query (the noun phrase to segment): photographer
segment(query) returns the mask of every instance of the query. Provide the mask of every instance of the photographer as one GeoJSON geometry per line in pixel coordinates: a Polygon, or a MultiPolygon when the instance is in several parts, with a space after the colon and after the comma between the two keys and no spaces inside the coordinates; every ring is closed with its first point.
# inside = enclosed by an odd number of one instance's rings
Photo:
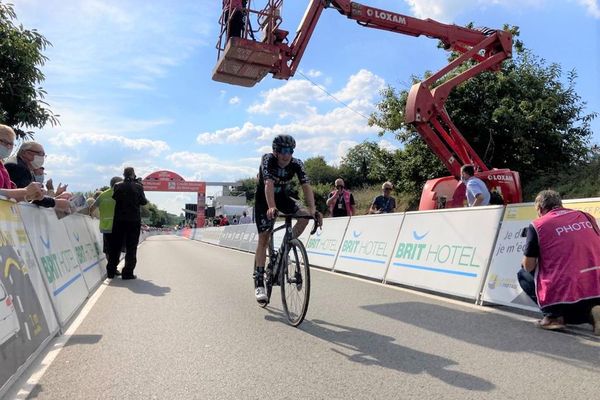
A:
{"type": "Polygon", "coordinates": [[[326,202],[332,217],[336,217],[351,216],[355,215],[355,201],[351,192],[345,188],[344,182],[342,178],[335,179],[335,189],[330,193],[326,202]]]}
{"type": "Polygon", "coordinates": [[[141,179],[136,178],[133,167],[125,167],[123,175],[125,180],[115,184],[113,190],[113,198],[115,201],[115,208],[112,232],[109,249],[110,253],[109,262],[107,265],[107,275],[109,279],[114,278],[119,260],[119,254],[124,242],[126,249],[125,264],[122,270],[122,279],[136,279],[137,277],[133,273],[137,260],[136,256],[141,227],[141,222],[140,207],[148,203],[141,183],[141,179]]]}

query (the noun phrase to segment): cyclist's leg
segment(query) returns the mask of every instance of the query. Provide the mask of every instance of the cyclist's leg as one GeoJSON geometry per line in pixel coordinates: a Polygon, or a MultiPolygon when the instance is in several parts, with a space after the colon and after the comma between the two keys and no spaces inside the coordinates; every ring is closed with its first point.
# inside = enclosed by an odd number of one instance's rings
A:
{"type": "Polygon", "coordinates": [[[266,258],[266,253],[270,238],[270,233],[273,227],[274,221],[268,219],[266,214],[267,208],[262,204],[255,204],[255,218],[257,229],[259,236],[255,254],[253,279],[255,284],[255,292],[256,300],[260,302],[267,302],[267,296],[264,284],[264,277],[266,258]]]}
{"type": "MultiPolygon", "coordinates": [[[[284,198],[278,199],[277,208],[281,211],[286,214],[290,214],[309,215],[308,209],[304,207],[299,206],[296,200],[290,197],[286,197],[284,198]]],[[[293,227],[293,237],[296,238],[300,236],[308,224],[309,220],[305,219],[300,219],[296,221],[293,227]]]]}

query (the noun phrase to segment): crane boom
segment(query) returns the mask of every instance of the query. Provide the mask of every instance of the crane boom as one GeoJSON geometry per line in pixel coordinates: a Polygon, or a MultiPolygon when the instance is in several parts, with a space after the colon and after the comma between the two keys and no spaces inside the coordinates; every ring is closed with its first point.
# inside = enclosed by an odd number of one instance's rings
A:
{"type": "MultiPolygon", "coordinates": [[[[288,32],[280,29],[280,8],[283,0],[268,0],[266,7],[260,11],[251,10],[251,5],[240,11],[249,15],[256,12],[263,36],[262,41],[247,38],[252,31],[246,18],[245,37],[226,37],[222,47],[223,36],[228,34],[227,29],[222,29],[218,47],[219,51],[218,62],[213,75],[214,80],[246,86],[252,86],[270,72],[276,79],[288,79],[294,75],[311,38],[322,12],[327,8],[331,8],[362,26],[414,36],[424,36],[440,40],[447,50],[454,51],[459,55],[446,66],[423,81],[415,84],[410,89],[405,111],[405,122],[412,124],[427,144],[456,179],[460,177],[460,167],[465,164],[473,164],[477,172],[486,176],[489,185],[501,192],[507,202],[517,202],[522,200],[519,176],[517,172],[506,170],[490,170],[466,140],[451,120],[445,108],[445,103],[452,89],[461,83],[485,71],[498,71],[502,62],[512,55],[512,34],[506,30],[476,29],[441,23],[430,19],[420,19],[368,6],[349,0],[310,0],[304,16],[291,43],[287,43],[288,32]]],[[[462,201],[462,197],[453,195],[460,185],[450,185],[444,177],[440,182],[424,190],[420,208],[436,208],[440,206],[456,206],[462,201]]],[[[224,12],[233,13],[231,3],[240,0],[225,0],[224,12]]]]}

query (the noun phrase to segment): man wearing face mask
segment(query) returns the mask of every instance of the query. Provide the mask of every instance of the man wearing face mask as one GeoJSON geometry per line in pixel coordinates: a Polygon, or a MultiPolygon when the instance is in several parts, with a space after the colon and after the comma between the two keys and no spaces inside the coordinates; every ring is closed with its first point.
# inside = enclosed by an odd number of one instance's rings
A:
{"type": "MultiPolygon", "coordinates": [[[[10,176],[11,180],[15,183],[18,188],[26,188],[30,183],[35,182],[35,177],[34,170],[42,168],[45,160],[46,155],[43,146],[36,142],[32,141],[23,143],[15,156],[8,158],[4,164],[10,176]]],[[[48,196],[44,196],[44,198],[33,202],[36,205],[50,208],[55,207],[62,210],[69,210],[70,206],[69,201],[65,199],[54,199],[48,196]]]]}

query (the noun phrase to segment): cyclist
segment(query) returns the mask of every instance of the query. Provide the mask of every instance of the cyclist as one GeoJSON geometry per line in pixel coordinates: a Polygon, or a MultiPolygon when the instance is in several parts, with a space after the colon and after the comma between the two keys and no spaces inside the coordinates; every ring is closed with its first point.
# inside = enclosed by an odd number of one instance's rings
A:
{"type": "MultiPolygon", "coordinates": [[[[267,249],[278,210],[286,214],[295,214],[316,215],[313,191],[305,171],[303,162],[299,159],[291,157],[297,144],[291,135],[279,135],[274,138],[272,145],[273,152],[263,155],[259,170],[255,206],[255,219],[259,236],[255,256],[255,265],[254,278],[256,299],[260,304],[268,301],[267,295],[263,280],[264,275],[267,249]],[[289,196],[289,185],[294,176],[298,178],[303,190],[305,200],[308,208],[301,207],[296,199],[289,196]]],[[[293,234],[296,239],[304,230],[308,223],[308,219],[299,219],[293,227],[293,234]]]]}

